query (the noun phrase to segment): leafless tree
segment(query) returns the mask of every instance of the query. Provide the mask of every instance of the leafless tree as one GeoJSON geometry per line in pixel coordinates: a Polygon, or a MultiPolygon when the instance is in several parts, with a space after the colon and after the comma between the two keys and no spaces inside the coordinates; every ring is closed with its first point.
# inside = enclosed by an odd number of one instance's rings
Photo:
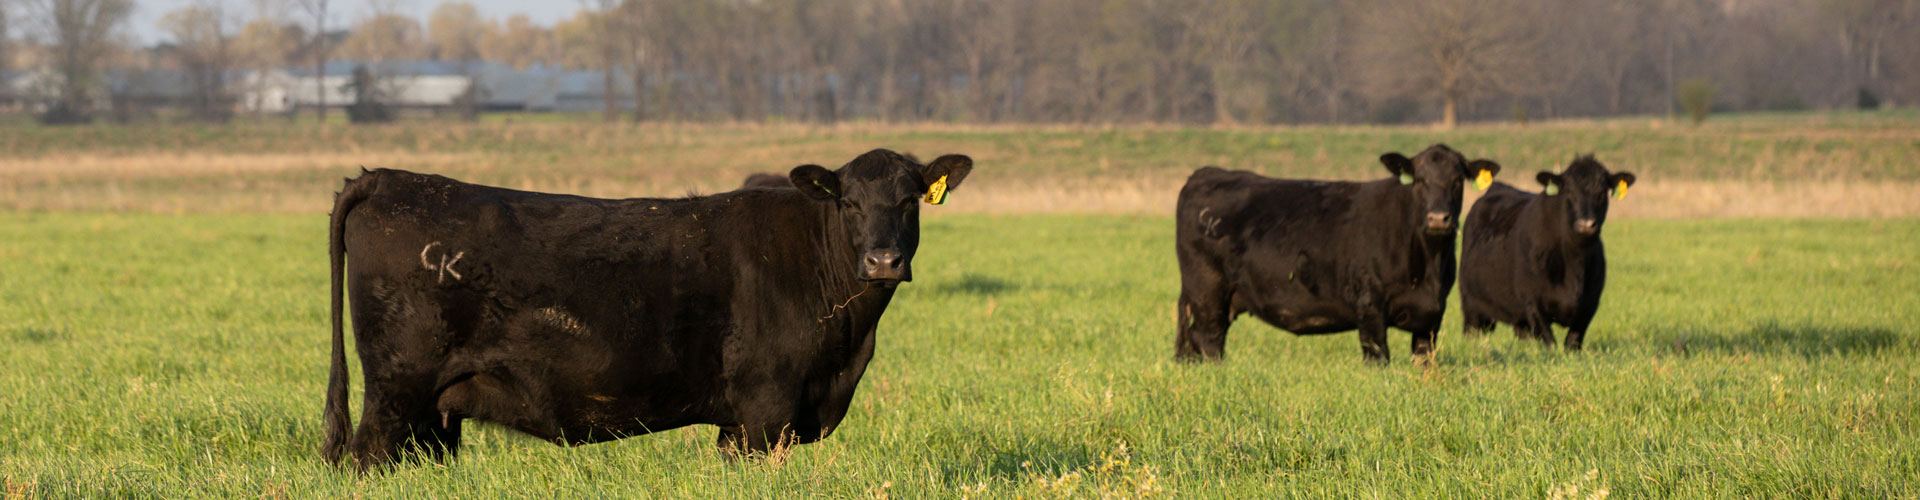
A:
{"type": "Polygon", "coordinates": [[[536,25],[526,14],[511,15],[498,29],[490,30],[478,46],[480,57],[486,60],[503,63],[517,69],[525,69],[534,65],[551,65],[557,63],[552,29],[536,25]]]}
{"type": "Polygon", "coordinates": [[[315,89],[317,100],[315,111],[316,120],[325,123],[327,108],[326,98],[329,93],[325,87],[326,65],[331,49],[328,29],[330,0],[293,0],[308,15],[313,27],[311,32],[312,38],[307,51],[312,57],[314,66],[315,89]]]}
{"type": "Polygon", "coordinates": [[[191,89],[188,109],[193,117],[201,120],[224,121],[231,116],[231,104],[226,85],[226,74],[233,62],[231,21],[223,5],[215,0],[169,12],[159,22],[160,27],[171,35],[176,45],[173,54],[182,70],[191,89]]]}
{"type": "Polygon", "coordinates": [[[1381,96],[1402,95],[1439,98],[1442,105],[1440,123],[1444,128],[1456,125],[1462,101],[1513,88],[1512,78],[1521,78],[1541,60],[1539,37],[1535,18],[1527,13],[1536,4],[1531,0],[1414,0],[1374,6],[1363,19],[1363,37],[1357,42],[1368,92],[1381,96]]]}
{"type": "Polygon", "coordinates": [[[59,78],[58,103],[42,118],[49,122],[83,121],[90,110],[94,91],[102,82],[100,62],[108,56],[114,48],[116,32],[130,15],[133,8],[132,0],[39,0],[37,6],[54,53],[52,59],[54,72],[59,78]]]}
{"type": "Polygon", "coordinates": [[[257,110],[266,109],[266,103],[260,101],[266,94],[266,76],[273,70],[298,63],[297,54],[303,42],[308,39],[304,29],[291,22],[287,4],[279,0],[256,0],[252,18],[242,26],[233,41],[236,64],[254,71],[249,81],[256,86],[245,90],[251,94],[256,101],[248,103],[248,107],[257,110]]]}

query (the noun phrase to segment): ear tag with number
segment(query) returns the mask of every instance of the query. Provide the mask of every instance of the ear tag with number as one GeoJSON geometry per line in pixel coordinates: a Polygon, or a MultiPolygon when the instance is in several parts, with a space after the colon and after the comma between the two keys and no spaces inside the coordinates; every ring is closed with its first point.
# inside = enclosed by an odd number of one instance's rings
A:
{"type": "Polygon", "coordinates": [[[1475,179],[1475,185],[1478,190],[1486,190],[1491,184],[1493,175],[1492,175],[1491,171],[1482,169],[1479,172],[1475,179]]]}
{"type": "Polygon", "coordinates": [[[1403,172],[1399,174],[1398,179],[1401,185],[1409,185],[1413,183],[1414,179],[1411,173],[1403,172]]]}
{"type": "Polygon", "coordinates": [[[930,186],[926,195],[926,199],[927,203],[935,205],[943,204],[945,200],[947,191],[947,176],[943,175],[930,186]]]}
{"type": "Polygon", "coordinates": [[[1615,199],[1624,199],[1628,189],[1628,183],[1624,180],[1619,180],[1613,194],[1615,199]]]}
{"type": "Polygon", "coordinates": [[[1555,183],[1550,183],[1546,185],[1544,193],[1548,196],[1554,196],[1558,195],[1560,191],[1559,186],[1555,183]]]}

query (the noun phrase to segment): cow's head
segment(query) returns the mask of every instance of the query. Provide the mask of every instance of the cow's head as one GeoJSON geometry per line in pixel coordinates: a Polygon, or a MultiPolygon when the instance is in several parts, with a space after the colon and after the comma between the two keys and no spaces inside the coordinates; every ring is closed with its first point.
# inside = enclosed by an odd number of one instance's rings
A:
{"type": "Polygon", "coordinates": [[[924,166],[910,157],[881,148],[862,155],[837,170],[829,170],[817,165],[803,165],[792,170],[789,176],[792,184],[808,197],[824,203],[832,203],[848,228],[859,261],[855,263],[860,279],[890,284],[912,280],[910,265],[918,244],[918,210],[921,202],[937,203],[968,176],[972,167],[971,159],[963,155],[945,155],[924,166]]]}
{"type": "Polygon", "coordinates": [[[1502,168],[1493,161],[1482,159],[1468,162],[1463,155],[1443,144],[1434,144],[1410,159],[1397,152],[1383,154],[1379,159],[1405,189],[1412,189],[1424,207],[1424,230],[1428,236],[1449,236],[1456,228],[1461,208],[1464,183],[1482,178],[1489,179],[1502,168]]]}
{"type": "Polygon", "coordinates": [[[1589,237],[1598,235],[1607,215],[1611,196],[1624,196],[1627,187],[1635,183],[1635,176],[1628,172],[1610,172],[1590,155],[1578,156],[1561,174],[1544,171],[1537,173],[1537,179],[1543,186],[1543,201],[1553,208],[1552,212],[1562,217],[1576,236],[1589,237]]]}

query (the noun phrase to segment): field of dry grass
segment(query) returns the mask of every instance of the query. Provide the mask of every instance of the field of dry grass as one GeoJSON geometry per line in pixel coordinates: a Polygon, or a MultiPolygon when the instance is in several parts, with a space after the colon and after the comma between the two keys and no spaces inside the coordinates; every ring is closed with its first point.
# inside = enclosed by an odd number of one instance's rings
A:
{"type": "Polygon", "coordinates": [[[953,152],[972,155],[981,169],[952,211],[998,213],[1165,213],[1186,174],[1202,164],[1254,170],[1277,176],[1346,179],[1378,178],[1383,173],[1373,158],[1385,151],[1413,152],[1432,142],[1447,142],[1471,156],[1495,159],[1507,168],[1501,179],[1532,189],[1531,172],[1560,166],[1576,154],[1591,152],[1615,169],[1635,171],[1642,181],[1627,202],[1615,204],[1616,216],[1634,218],[1807,217],[1920,217],[1920,113],[1898,112],[1854,114],[1761,115],[1714,121],[1699,128],[1643,119],[1479,126],[1443,131],[1417,127],[1239,127],[1227,128],[886,124],[788,124],[410,123],[373,127],[267,122],[223,126],[98,126],[58,129],[14,127],[0,138],[0,209],[77,211],[322,213],[340,179],[365,166],[432,172],[483,184],[602,197],[672,196],[728,190],[748,173],[785,170],[803,162],[835,166],[870,148],[883,147],[930,156],[953,152]]]}

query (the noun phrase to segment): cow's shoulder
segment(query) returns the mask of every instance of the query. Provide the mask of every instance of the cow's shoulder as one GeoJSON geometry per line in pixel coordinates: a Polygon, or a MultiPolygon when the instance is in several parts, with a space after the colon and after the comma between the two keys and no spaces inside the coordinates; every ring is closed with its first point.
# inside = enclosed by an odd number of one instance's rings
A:
{"type": "Polygon", "coordinates": [[[1527,205],[1535,200],[1538,196],[1518,189],[1504,182],[1496,182],[1471,206],[1467,223],[1466,236],[1471,242],[1480,242],[1521,229],[1518,222],[1527,205]]]}

